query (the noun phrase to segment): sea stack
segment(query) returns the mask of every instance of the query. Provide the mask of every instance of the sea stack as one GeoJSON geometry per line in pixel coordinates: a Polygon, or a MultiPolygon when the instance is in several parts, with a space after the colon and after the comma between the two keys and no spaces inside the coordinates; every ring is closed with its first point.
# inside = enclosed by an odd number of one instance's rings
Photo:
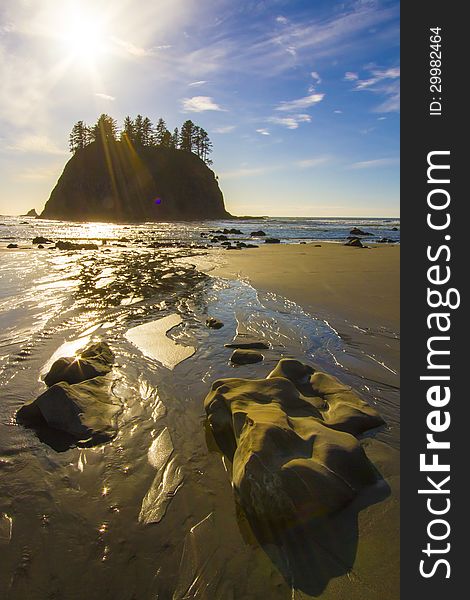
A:
{"type": "Polygon", "coordinates": [[[131,222],[223,219],[232,217],[225,209],[223,196],[214,173],[200,158],[191,152],[159,146],[155,147],[133,146],[127,142],[108,139],[104,142],[96,141],[76,151],[66,165],[41,214],[41,218],[78,221],[131,222]]]}

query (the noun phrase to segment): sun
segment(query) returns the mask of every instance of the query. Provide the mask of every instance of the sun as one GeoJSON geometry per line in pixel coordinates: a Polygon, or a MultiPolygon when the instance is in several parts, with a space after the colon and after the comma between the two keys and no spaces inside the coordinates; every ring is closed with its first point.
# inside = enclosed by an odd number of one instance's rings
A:
{"type": "Polygon", "coordinates": [[[105,51],[105,45],[106,33],[103,21],[96,15],[77,10],[73,10],[64,15],[64,21],[61,25],[60,37],[65,47],[66,53],[73,59],[84,64],[91,63],[97,60],[105,51]]]}

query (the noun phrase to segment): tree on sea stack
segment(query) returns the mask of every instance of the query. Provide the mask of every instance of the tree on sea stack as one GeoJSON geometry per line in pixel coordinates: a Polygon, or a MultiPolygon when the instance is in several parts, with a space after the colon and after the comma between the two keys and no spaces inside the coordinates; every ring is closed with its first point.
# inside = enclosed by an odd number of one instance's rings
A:
{"type": "Polygon", "coordinates": [[[78,121],[73,127],[69,139],[69,148],[72,153],[74,153],[78,150],[83,148],[90,143],[90,130],[83,121],[78,121]]]}
{"type": "Polygon", "coordinates": [[[97,122],[91,130],[91,137],[93,141],[99,141],[116,140],[117,132],[117,121],[108,115],[103,113],[99,118],[97,122]]]}

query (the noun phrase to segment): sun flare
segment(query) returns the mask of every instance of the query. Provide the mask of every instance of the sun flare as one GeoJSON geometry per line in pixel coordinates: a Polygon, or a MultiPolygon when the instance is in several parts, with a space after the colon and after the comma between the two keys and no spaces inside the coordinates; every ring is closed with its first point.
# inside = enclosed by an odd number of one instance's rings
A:
{"type": "Polygon", "coordinates": [[[95,15],[91,14],[86,14],[83,12],[74,11],[67,14],[61,27],[61,37],[67,52],[72,58],[83,63],[89,63],[98,59],[104,53],[106,31],[103,22],[95,15]]]}

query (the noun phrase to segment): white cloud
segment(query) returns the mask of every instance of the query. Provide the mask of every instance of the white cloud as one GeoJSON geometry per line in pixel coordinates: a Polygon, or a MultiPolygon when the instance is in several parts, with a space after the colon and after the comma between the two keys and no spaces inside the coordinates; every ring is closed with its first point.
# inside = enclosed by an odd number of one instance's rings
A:
{"type": "Polygon", "coordinates": [[[343,114],[343,111],[341,110],[337,109],[333,111],[335,114],[343,114]]]}
{"type": "Polygon", "coordinates": [[[326,94],[320,93],[315,93],[295,100],[289,101],[283,101],[274,109],[280,111],[294,111],[308,108],[322,101],[325,95],[326,94]]]}
{"type": "Polygon", "coordinates": [[[316,71],[312,71],[311,73],[311,77],[313,78],[316,83],[320,84],[322,80],[321,79],[320,75],[316,71]]]}
{"type": "Polygon", "coordinates": [[[289,129],[297,129],[300,123],[306,123],[311,122],[311,117],[307,114],[297,114],[284,117],[278,117],[274,116],[267,119],[267,121],[274,124],[283,126],[289,129]]]}
{"type": "Polygon", "coordinates": [[[234,125],[226,125],[228,126],[223,126],[215,128],[213,130],[214,133],[225,134],[230,133],[235,130],[236,126],[234,125]]]}
{"type": "Polygon", "coordinates": [[[359,77],[358,73],[354,72],[346,72],[344,76],[344,80],[349,81],[355,81],[359,79],[359,77]]]}
{"type": "Polygon", "coordinates": [[[182,100],[183,112],[193,112],[216,111],[224,111],[225,109],[221,108],[218,104],[214,102],[213,98],[208,96],[195,96],[191,98],[185,98],[182,100]]]}
{"type": "Polygon", "coordinates": [[[199,80],[201,81],[195,81],[188,84],[188,87],[199,87],[208,83],[208,82],[204,80],[199,80]]]}
{"type": "Polygon", "coordinates": [[[400,67],[386,68],[388,69],[372,68],[368,69],[370,76],[366,79],[356,79],[354,91],[370,91],[370,92],[383,95],[385,99],[380,104],[374,108],[374,112],[382,113],[397,112],[400,110],[400,86],[399,82],[400,74],[400,67]]]}
{"type": "Polygon", "coordinates": [[[364,161],[357,162],[350,165],[350,169],[364,169],[395,165],[399,163],[399,160],[396,158],[382,158],[380,159],[375,159],[364,161]]]}
{"type": "Polygon", "coordinates": [[[63,155],[68,153],[59,147],[48,137],[44,135],[36,135],[28,135],[21,138],[16,142],[13,145],[7,146],[7,149],[30,154],[44,154],[63,155]]]}
{"type": "Polygon", "coordinates": [[[270,134],[269,130],[265,128],[260,128],[255,131],[260,134],[265,136],[269,136],[270,134]]]}
{"type": "Polygon", "coordinates": [[[230,179],[235,179],[241,177],[250,177],[265,174],[279,169],[279,167],[263,167],[247,168],[243,167],[238,169],[233,170],[219,173],[220,178],[225,180],[230,179]]]}
{"type": "Polygon", "coordinates": [[[318,166],[324,164],[330,160],[331,159],[327,156],[322,156],[318,157],[315,157],[298,161],[294,164],[297,166],[301,168],[310,168],[318,166]]]}
{"type": "Polygon", "coordinates": [[[287,18],[281,15],[276,18],[276,22],[284,25],[288,23],[289,22],[287,18]]]}
{"type": "Polygon", "coordinates": [[[114,101],[115,99],[115,97],[104,93],[95,93],[94,95],[99,98],[105,100],[110,101],[114,101]]]}

